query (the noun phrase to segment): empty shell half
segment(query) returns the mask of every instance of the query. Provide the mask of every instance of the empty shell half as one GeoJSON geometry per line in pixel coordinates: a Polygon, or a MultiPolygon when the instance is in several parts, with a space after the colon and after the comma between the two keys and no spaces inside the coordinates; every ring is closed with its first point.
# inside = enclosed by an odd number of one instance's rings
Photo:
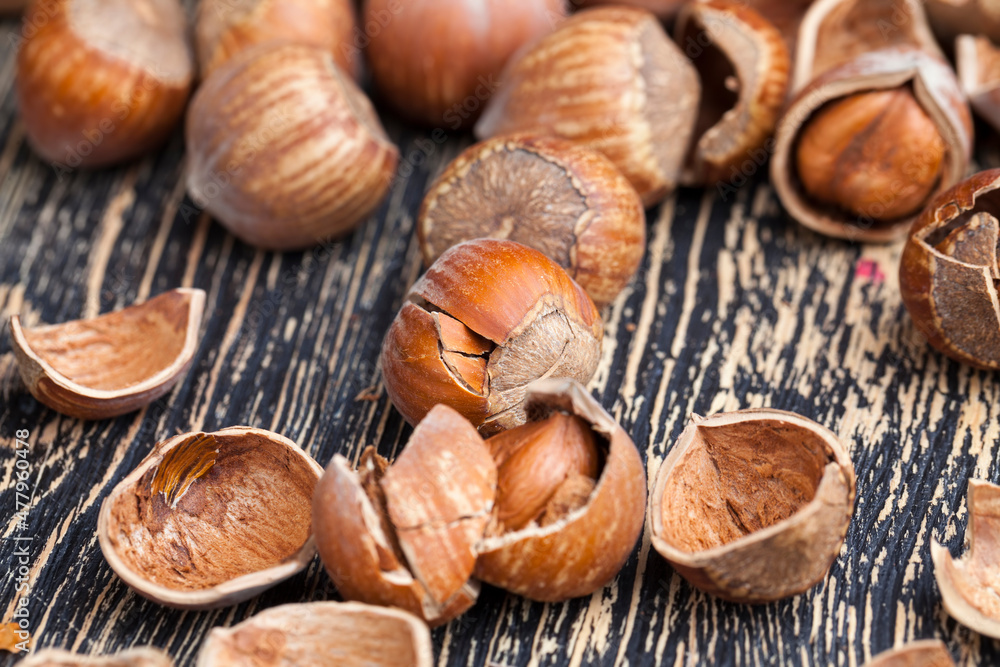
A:
{"type": "Polygon", "coordinates": [[[217,432],[180,434],[160,444],[139,466],[117,485],[102,504],[98,522],[98,535],[102,552],[111,567],[135,592],[167,606],[186,609],[218,608],[242,601],[301,571],[316,554],[311,525],[311,497],[323,469],[291,440],[269,431],[247,427],[231,427],[217,432]]]}
{"type": "Polygon", "coordinates": [[[82,655],[59,649],[44,649],[33,653],[18,664],[24,667],[173,667],[173,662],[169,656],[157,649],[146,647],[129,649],[110,655],[82,655]]]}

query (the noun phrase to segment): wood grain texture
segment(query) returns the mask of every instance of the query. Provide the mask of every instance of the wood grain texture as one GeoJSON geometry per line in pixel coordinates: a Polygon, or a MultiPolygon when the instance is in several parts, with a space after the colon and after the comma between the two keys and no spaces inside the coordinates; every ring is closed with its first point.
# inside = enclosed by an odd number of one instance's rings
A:
{"type": "MultiPolygon", "coordinates": [[[[649,482],[691,413],[766,406],[799,412],[831,428],[847,442],[858,473],[858,507],[843,550],[824,583],[796,599],[750,608],[725,603],[692,590],[651,548],[646,533],[615,583],[591,597],[558,604],[531,603],[488,586],[470,613],[433,633],[439,665],[860,665],[873,655],[910,639],[939,637],[963,665],[1000,663],[1000,646],[951,621],[942,610],[928,554],[932,534],[957,552],[965,532],[967,478],[1000,481],[1000,376],[955,365],[925,345],[900,304],[896,274],[900,246],[860,246],[821,238],[787,220],[763,174],[734,194],[685,190],[648,214],[649,245],[639,276],[605,312],[607,340],[592,391],[633,437],[648,468],[649,482]]],[[[29,537],[30,629],[37,645],[98,654],[145,643],[164,648],[182,665],[190,665],[208,631],[281,603],[338,598],[318,559],[303,573],[239,607],[189,614],[164,608],[135,595],[113,574],[99,551],[94,532],[101,500],[159,441],[181,432],[243,424],[274,430],[294,440],[324,465],[337,452],[355,461],[366,444],[394,456],[410,431],[386,399],[377,366],[380,340],[421,266],[413,219],[427,184],[471,140],[463,134],[438,143],[387,118],[389,133],[402,147],[400,176],[375,216],[349,237],[300,254],[262,253],[237,241],[185,199],[181,133],[158,154],[114,170],[58,174],[31,155],[15,110],[12,88],[16,20],[0,26],[0,314],[21,313],[26,325],[67,320],[116,308],[178,286],[198,286],[208,292],[203,337],[190,372],[171,393],[139,412],[99,423],[61,417],[35,402],[15,378],[6,334],[0,340],[0,623],[9,620],[18,602],[16,537],[29,537]],[[33,500],[23,529],[15,516],[16,430],[27,428],[33,500]]],[[[3,653],[0,667],[18,659],[3,653]]]]}

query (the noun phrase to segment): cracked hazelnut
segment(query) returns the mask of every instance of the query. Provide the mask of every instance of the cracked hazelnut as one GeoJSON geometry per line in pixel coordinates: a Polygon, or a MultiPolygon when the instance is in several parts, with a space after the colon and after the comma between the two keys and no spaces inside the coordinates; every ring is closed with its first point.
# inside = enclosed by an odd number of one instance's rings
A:
{"type": "Polygon", "coordinates": [[[953,359],[979,368],[1000,370],[1000,306],[997,301],[1000,290],[1000,221],[1000,170],[990,170],[976,174],[938,197],[930,203],[914,224],[903,251],[899,276],[902,299],[915,325],[932,346],[953,359]]]}
{"type": "Polygon", "coordinates": [[[17,664],[25,667],[173,667],[173,662],[169,656],[157,649],[150,647],[128,649],[111,655],[94,656],[78,654],[59,649],[44,649],[33,653],[17,664]]]}
{"type": "Polygon", "coordinates": [[[105,559],[121,579],[139,594],[161,604],[182,609],[204,609],[228,606],[249,598],[304,569],[316,553],[311,527],[310,500],[323,469],[293,442],[277,434],[249,427],[232,427],[213,433],[180,434],[162,443],[113,489],[100,508],[97,533],[105,559]]]}
{"type": "Polygon", "coordinates": [[[630,437],[579,383],[563,379],[538,380],[529,387],[525,404],[530,423],[492,437],[487,441],[498,464],[498,495],[492,522],[477,549],[479,556],[475,573],[481,580],[534,600],[559,601],[590,594],[608,584],[616,576],[631,553],[643,527],[646,496],[646,476],[640,456],[630,437]]]}
{"type": "Polygon", "coordinates": [[[777,410],[747,410],[704,418],[695,415],[660,466],[649,507],[653,547],[693,586],[729,601],[754,604],[773,601],[804,592],[821,581],[840,551],[853,511],[856,475],[846,450],[833,433],[805,417],[777,410]]]}
{"type": "Polygon", "coordinates": [[[934,572],[946,612],[961,624],[981,634],[994,639],[1000,639],[1000,604],[996,592],[1000,587],[1000,499],[1000,487],[980,480],[969,480],[968,511],[969,518],[966,539],[970,548],[960,559],[954,559],[946,547],[934,540],[931,545],[931,554],[934,565],[934,572]]]}
{"type": "Polygon", "coordinates": [[[587,383],[597,368],[604,326],[591,299],[557,264],[538,251],[512,241],[481,239],[458,244],[444,253],[411,289],[406,302],[390,327],[382,347],[381,362],[386,390],[394,405],[409,423],[416,424],[439,402],[454,408],[486,435],[525,423],[523,401],[528,383],[543,377],[568,377],[587,383]]]}
{"type": "Polygon", "coordinates": [[[94,318],[24,329],[18,315],[12,315],[10,322],[14,350],[21,376],[30,392],[36,399],[57,412],[82,419],[103,419],[127,413],[149,404],[169,391],[190,367],[199,342],[198,336],[205,302],[205,292],[197,289],[176,289],[135,305],[94,318]]]}
{"type": "Polygon", "coordinates": [[[664,32],[657,18],[645,10],[621,7],[601,7],[577,12],[507,65],[500,79],[501,85],[474,130],[480,139],[516,132],[558,136],[604,153],[631,182],[647,207],[658,203],[675,187],[686,155],[697,114],[700,86],[695,68],[664,32]]]}
{"type": "Polygon", "coordinates": [[[434,625],[445,623],[470,608],[478,596],[479,583],[470,579],[476,560],[476,546],[490,517],[496,493],[497,469],[480,435],[466,419],[450,408],[439,404],[416,427],[406,447],[391,466],[370,447],[364,452],[357,472],[342,455],[335,455],[318,485],[313,500],[313,521],[318,550],[331,580],[345,599],[406,609],[434,625]]]}
{"type": "Polygon", "coordinates": [[[863,667],[954,667],[955,664],[945,644],[939,640],[924,640],[912,642],[897,649],[886,651],[880,654],[867,663],[863,667]]]}
{"type": "Polygon", "coordinates": [[[426,266],[432,264],[445,250],[461,242],[484,237],[509,239],[539,250],[558,263],[587,292],[599,307],[611,302],[626,285],[639,267],[645,248],[645,215],[640,198],[627,180],[603,155],[560,139],[527,135],[514,135],[489,140],[472,146],[459,156],[430,187],[419,213],[417,233],[426,266]]]}
{"type": "Polygon", "coordinates": [[[198,654],[197,667],[262,667],[266,665],[335,665],[377,667],[432,667],[433,653],[428,628],[418,617],[404,611],[355,603],[314,602],[299,604],[287,604],[265,610],[232,627],[212,629],[198,654]]]}
{"type": "Polygon", "coordinates": [[[329,52],[338,66],[357,80],[360,70],[360,53],[352,43],[356,26],[355,9],[351,0],[204,0],[199,3],[196,24],[197,51],[203,79],[212,71],[242,52],[258,44],[276,40],[285,40],[317,46],[329,52]]]}

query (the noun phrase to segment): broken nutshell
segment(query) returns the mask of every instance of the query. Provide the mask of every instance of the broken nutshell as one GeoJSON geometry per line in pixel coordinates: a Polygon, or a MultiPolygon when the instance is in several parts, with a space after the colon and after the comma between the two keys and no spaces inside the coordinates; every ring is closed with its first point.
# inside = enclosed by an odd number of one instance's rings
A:
{"type": "Polygon", "coordinates": [[[990,170],[976,174],[938,197],[930,203],[914,224],[904,249],[900,265],[900,288],[903,301],[915,325],[932,346],[951,358],[976,367],[991,370],[1000,369],[1000,307],[998,297],[1000,282],[1000,221],[1000,170],[990,170]]]}
{"type": "Polygon", "coordinates": [[[645,215],[639,195],[611,162],[601,154],[562,139],[529,135],[510,135],[475,144],[459,156],[430,187],[420,211],[417,226],[418,237],[425,264],[429,266],[449,248],[461,242],[479,238],[500,238],[515,241],[539,250],[559,264],[585,290],[599,307],[611,302],[627,284],[639,266],[645,249],[645,215]]]}
{"type": "Polygon", "coordinates": [[[251,427],[232,427],[217,432],[181,434],[161,443],[141,464],[115,487],[102,504],[98,521],[98,539],[105,558],[121,579],[139,594],[161,604],[182,609],[213,609],[241,602],[303,570],[316,553],[311,526],[311,497],[323,469],[293,442],[277,434],[251,427]]]}
{"type": "Polygon", "coordinates": [[[227,628],[215,627],[204,642],[196,663],[198,667],[215,667],[221,665],[236,667],[258,667],[262,665],[364,665],[368,667],[432,667],[433,653],[428,626],[413,614],[400,610],[349,602],[313,602],[300,604],[287,604],[265,610],[242,622],[227,628]]]}
{"type": "Polygon", "coordinates": [[[370,447],[363,454],[357,472],[343,455],[335,455],[316,488],[312,510],[317,549],[331,579],[344,599],[405,609],[433,626],[445,623],[470,608],[478,596],[479,583],[470,579],[476,562],[476,546],[489,519],[496,493],[497,471],[489,451],[475,428],[455,410],[439,404],[418,424],[404,450],[391,466],[370,447]]]}
{"type": "Polygon", "coordinates": [[[190,367],[199,342],[198,336],[205,302],[205,293],[198,289],[176,289],[157,296],[145,302],[94,318],[24,329],[17,314],[10,319],[13,347],[21,377],[30,392],[36,399],[57,412],[82,419],[103,419],[127,413],[149,404],[169,391],[190,367]]]}
{"type": "Polygon", "coordinates": [[[969,480],[968,511],[969,518],[966,540],[969,546],[967,553],[959,559],[953,558],[947,548],[934,540],[931,545],[931,554],[934,565],[934,572],[946,612],[961,624],[981,634],[994,639],[1000,639],[1000,605],[996,593],[1000,585],[1000,486],[977,480],[969,480]]]}
{"type": "Polygon", "coordinates": [[[646,476],[639,454],[630,437],[579,383],[564,379],[538,380],[527,389],[526,406],[529,423],[486,440],[498,465],[499,482],[496,507],[491,525],[477,549],[479,556],[475,572],[479,579],[537,601],[559,601],[590,594],[606,585],[618,574],[642,531],[646,498],[646,476]]]}
{"type": "Polygon", "coordinates": [[[173,662],[169,656],[157,649],[150,647],[128,649],[111,655],[82,655],[59,649],[44,649],[33,653],[18,663],[24,667],[173,667],[173,662]]]}
{"type": "Polygon", "coordinates": [[[956,39],[956,63],[959,79],[970,104],[975,112],[995,129],[1000,131],[1000,49],[984,36],[962,35],[956,39]]]}
{"type": "Polygon", "coordinates": [[[944,43],[951,44],[958,35],[982,35],[990,39],[1000,41],[1000,4],[993,0],[924,0],[928,17],[935,32],[944,43]]]}
{"type": "Polygon", "coordinates": [[[864,665],[864,667],[954,667],[954,662],[945,644],[939,640],[923,640],[912,642],[897,649],[883,652],[864,665]]]}
{"type": "Polygon", "coordinates": [[[653,546],[691,585],[731,602],[754,604],[768,602],[803,593],[825,577],[843,542],[853,512],[856,473],[845,448],[833,433],[813,421],[792,413],[767,409],[724,413],[705,418],[695,415],[659,468],[649,508],[653,546]]]}
{"type": "Polygon", "coordinates": [[[598,366],[604,325],[591,298],[553,261],[540,252],[509,240],[479,239],[458,244],[441,255],[413,287],[387,333],[380,356],[386,390],[394,405],[409,423],[416,424],[439,402],[454,408],[486,435],[525,423],[523,401],[528,383],[543,377],[565,377],[588,382],[598,366]]]}

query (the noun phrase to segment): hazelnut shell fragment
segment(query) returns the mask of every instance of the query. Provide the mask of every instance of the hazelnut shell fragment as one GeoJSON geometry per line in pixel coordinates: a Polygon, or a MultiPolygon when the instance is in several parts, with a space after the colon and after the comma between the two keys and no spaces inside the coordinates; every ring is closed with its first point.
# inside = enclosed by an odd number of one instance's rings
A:
{"type": "Polygon", "coordinates": [[[959,35],[965,34],[985,36],[994,41],[1000,41],[1000,5],[994,0],[923,0],[932,27],[943,43],[950,43],[959,35]]]}
{"type": "Polygon", "coordinates": [[[573,4],[582,7],[590,7],[606,5],[624,5],[643,9],[651,12],[664,21],[669,21],[675,18],[677,14],[686,3],[687,5],[688,0],[574,0],[573,4]]]}
{"type": "Polygon", "coordinates": [[[541,419],[556,410],[580,417],[590,425],[603,451],[603,466],[596,484],[583,505],[547,525],[530,524],[525,528],[497,536],[488,536],[480,543],[476,575],[482,580],[534,600],[559,601],[590,594],[606,585],[616,576],[627,559],[642,531],[646,498],[646,476],[640,456],[630,437],[579,383],[564,379],[538,380],[529,387],[526,402],[528,414],[534,419],[541,419]]]}
{"type": "Polygon", "coordinates": [[[401,610],[349,602],[313,602],[300,604],[287,604],[265,610],[246,620],[229,628],[213,628],[198,654],[197,667],[214,667],[220,665],[236,667],[257,667],[261,665],[335,665],[379,667],[432,667],[433,653],[428,627],[416,616],[401,610]]]}
{"type": "Polygon", "coordinates": [[[82,419],[103,419],[127,413],[149,404],[169,391],[190,367],[199,342],[198,337],[206,296],[202,290],[181,288],[164,293],[145,302],[90,319],[29,328],[22,327],[19,315],[12,315],[10,322],[13,346],[21,377],[30,392],[36,399],[57,412],[82,419]]]}
{"type": "Polygon", "coordinates": [[[160,650],[150,647],[128,649],[111,655],[102,655],[98,656],[78,654],[59,649],[45,649],[32,653],[23,660],[18,663],[24,667],[173,667],[173,660],[160,650]]]}
{"type": "Polygon", "coordinates": [[[313,519],[318,550],[330,577],[346,599],[406,609],[434,625],[445,623],[470,608],[479,594],[478,582],[470,581],[476,559],[475,547],[489,519],[496,493],[496,467],[480,435],[459,413],[443,405],[436,406],[416,427],[406,447],[391,467],[370,448],[363,456],[357,473],[343,456],[335,455],[318,485],[313,501],[313,519]]]}
{"type": "Polygon", "coordinates": [[[954,667],[955,663],[945,644],[939,640],[922,640],[912,642],[897,649],[886,651],[873,658],[863,667],[954,667]]]}
{"type": "Polygon", "coordinates": [[[746,5],[756,11],[779,30],[785,42],[793,63],[795,58],[800,25],[809,7],[813,4],[813,0],[746,0],[746,5]]]}
{"type": "Polygon", "coordinates": [[[105,558],[121,579],[139,594],[158,603],[181,609],[207,609],[227,606],[248,599],[303,570],[316,554],[311,525],[310,500],[323,469],[291,440],[267,431],[249,427],[230,427],[214,433],[191,433],[178,435],[158,445],[142,463],[115,487],[102,504],[98,521],[98,539],[105,558]]]}
{"type": "Polygon", "coordinates": [[[495,138],[472,146],[455,159],[430,187],[419,213],[417,232],[425,265],[431,265],[447,249],[463,241],[486,237],[508,239],[535,248],[557,262],[601,307],[614,299],[638,270],[645,248],[645,215],[640,197],[618,170],[604,155],[562,139],[530,135],[513,135],[495,138]]]}
{"type": "Polygon", "coordinates": [[[387,333],[380,356],[386,390],[396,408],[412,425],[419,421],[439,402],[454,408],[486,435],[525,423],[523,400],[528,383],[543,377],[569,377],[586,383],[594,375],[599,359],[604,325],[592,300],[555,262],[536,250],[510,240],[480,239],[459,244],[446,251],[411,289],[406,301],[387,333]]]}
{"type": "Polygon", "coordinates": [[[946,547],[934,540],[931,545],[931,554],[934,565],[934,572],[946,612],[961,624],[981,634],[994,639],[1000,639],[1000,604],[995,593],[1000,586],[1000,486],[977,480],[969,480],[968,511],[969,518],[966,540],[969,546],[968,552],[959,559],[954,559],[946,547]]]}
{"type": "Polygon", "coordinates": [[[649,513],[653,546],[694,587],[732,602],[754,604],[773,601],[802,593],[818,583],[826,574],[840,550],[853,512],[856,473],[846,450],[833,433],[805,417],[778,410],[746,410],[703,418],[695,415],[661,465],[650,501],[649,513]]]}
{"type": "Polygon", "coordinates": [[[697,72],[677,46],[668,38],[655,16],[644,10],[622,7],[603,7],[581,11],[559,24],[558,28],[509,63],[501,76],[501,84],[474,130],[480,139],[521,131],[561,137],[604,153],[632,183],[647,207],[658,203],[676,186],[685,157],[697,114],[700,89],[697,72]]]}
{"type": "Polygon", "coordinates": [[[979,368],[1000,370],[1000,301],[997,296],[1000,271],[997,246],[1000,233],[1000,170],[989,170],[978,173],[939,196],[928,205],[914,224],[902,254],[899,276],[901,295],[915,325],[932,346],[953,359],[979,368]]]}
{"type": "Polygon", "coordinates": [[[982,36],[962,35],[956,39],[956,64],[960,82],[973,110],[996,130],[1000,131],[1000,50],[988,39],[982,36]]]}
{"type": "MultiPolygon", "coordinates": [[[[826,105],[858,93],[910,87],[915,98],[934,125],[944,142],[945,149],[940,178],[931,196],[945,190],[962,178],[969,164],[972,142],[972,121],[965,99],[953,72],[946,62],[919,50],[903,47],[863,54],[852,61],[827,71],[798,93],[778,125],[771,167],[771,176],[776,192],[790,215],[806,227],[829,236],[859,241],[888,242],[905,236],[916,215],[888,220],[877,220],[876,209],[869,216],[860,216],[813,200],[804,190],[797,173],[795,156],[800,137],[809,120],[826,105]]],[[[904,141],[905,137],[879,136],[871,140],[894,142],[904,141]]]]}

